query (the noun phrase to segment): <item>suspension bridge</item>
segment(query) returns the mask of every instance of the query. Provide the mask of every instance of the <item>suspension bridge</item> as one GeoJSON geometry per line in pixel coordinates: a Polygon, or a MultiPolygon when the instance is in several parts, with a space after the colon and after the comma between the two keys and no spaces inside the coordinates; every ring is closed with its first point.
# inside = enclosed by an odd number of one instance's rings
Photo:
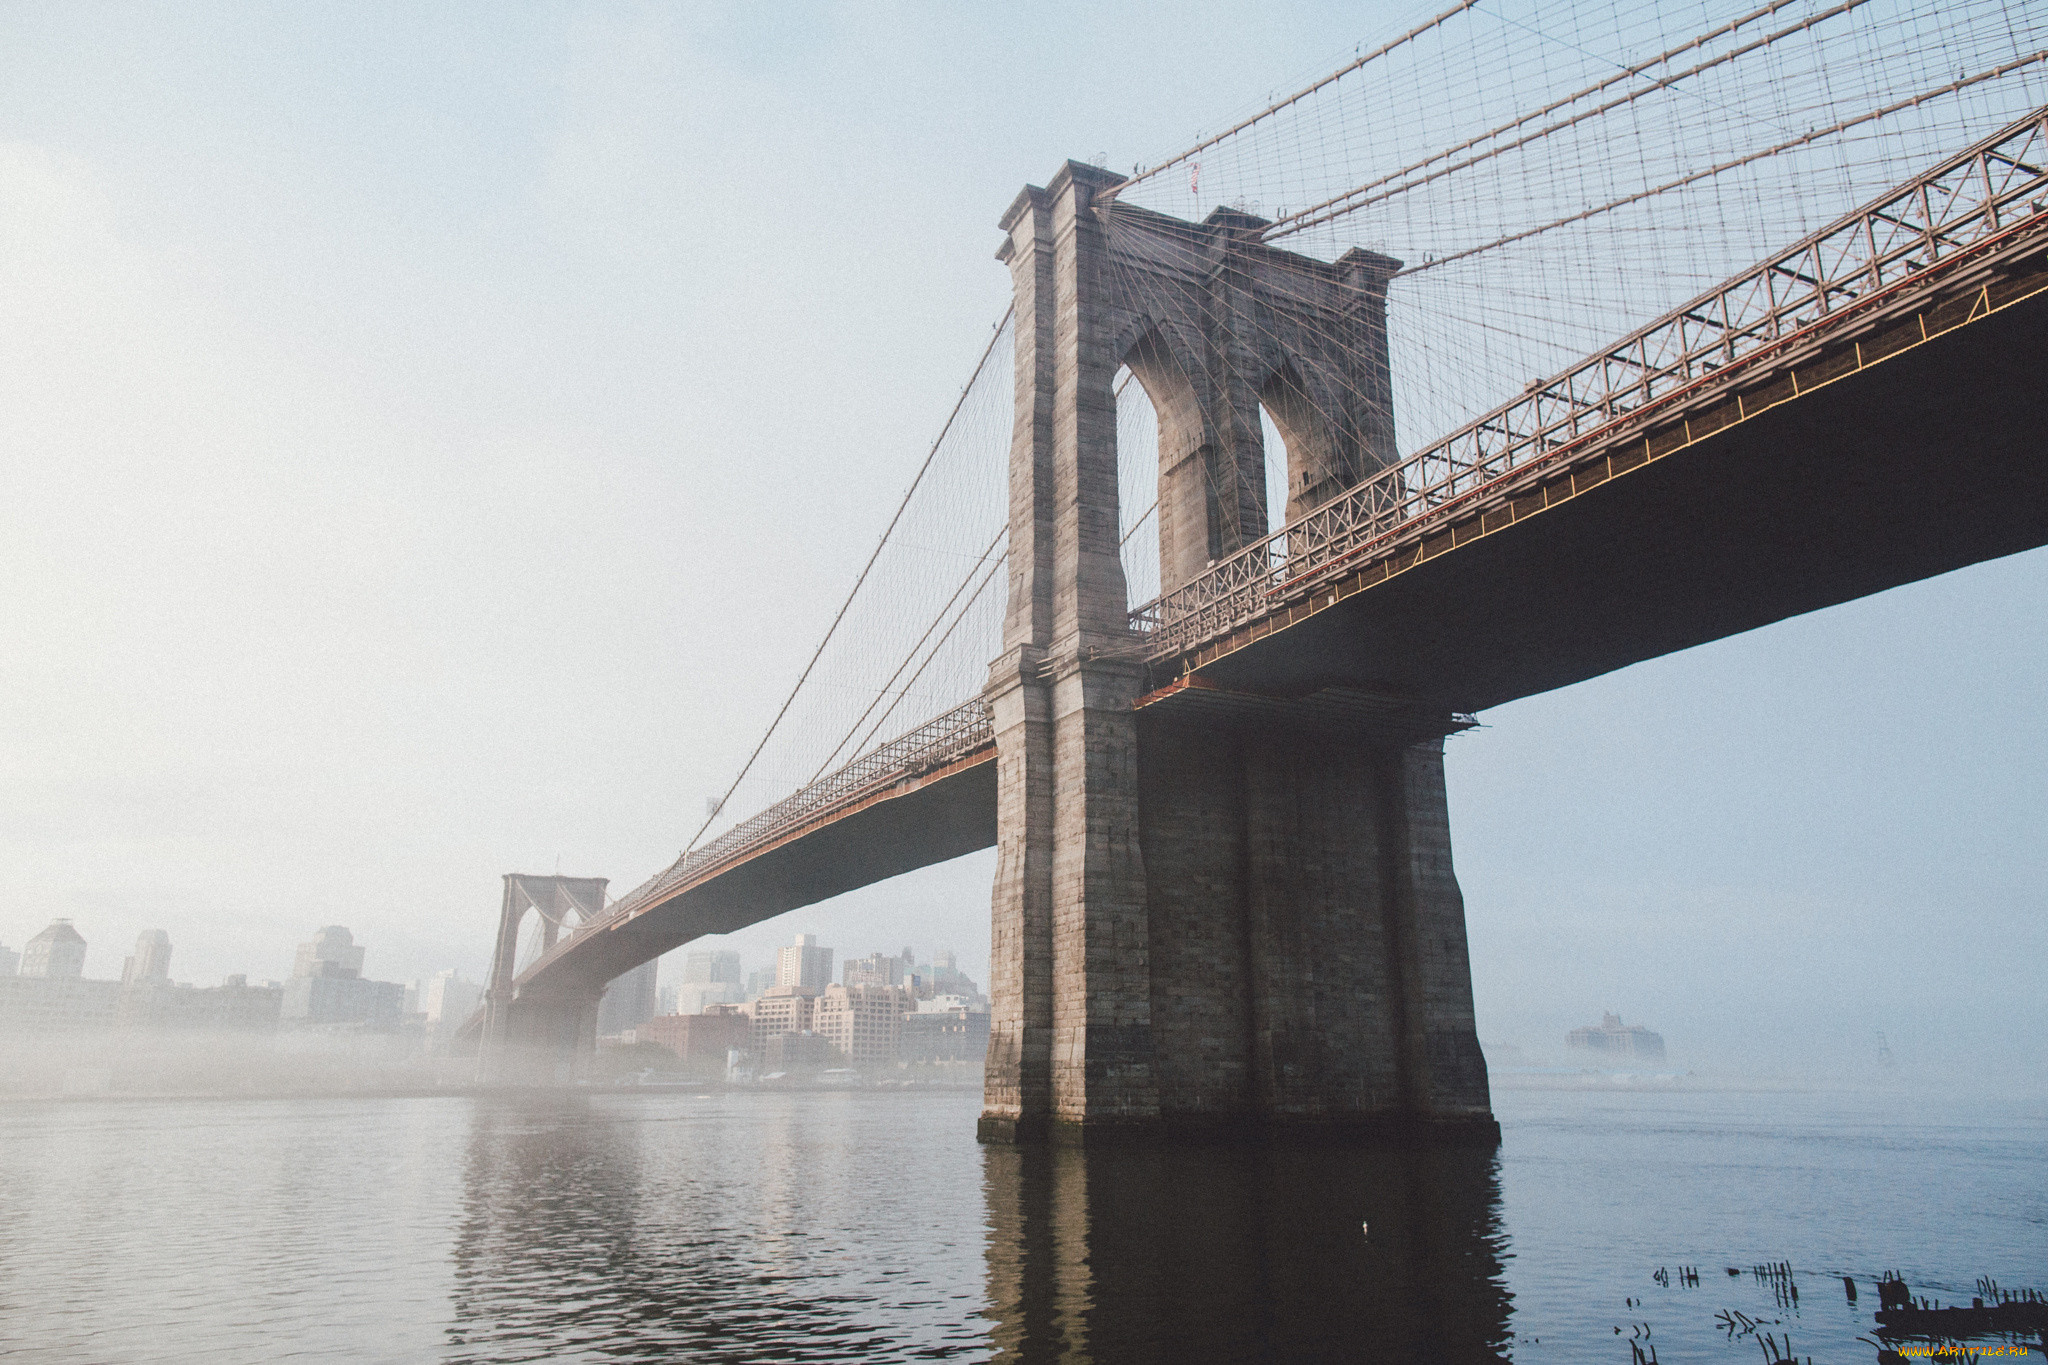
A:
{"type": "Polygon", "coordinates": [[[509,881],[487,1004],[468,1027],[492,1079],[559,1078],[589,1046],[604,984],[663,951],[992,845],[992,1042],[982,1132],[991,1141],[1190,1128],[1492,1133],[1443,788],[1442,744],[1489,706],[2048,541],[2042,350],[2048,334],[2048,18],[2001,4],[1780,0],[1757,7],[1453,4],[1175,153],[1125,172],[1071,161],[1019,195],[999,221],[1014,300],[801,677],[677,861],[608,904],[600,881],[558,895],[509,881]]]}

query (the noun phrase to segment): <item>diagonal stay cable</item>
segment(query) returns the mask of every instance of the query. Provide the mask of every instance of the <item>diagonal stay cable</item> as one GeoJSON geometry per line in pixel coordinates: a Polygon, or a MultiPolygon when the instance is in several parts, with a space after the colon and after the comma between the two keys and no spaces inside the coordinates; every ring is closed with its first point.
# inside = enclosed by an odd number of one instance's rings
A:
{"type": "Polygon", "coordinates": [[[922,634],[877,691],[876,695],[806,782],[806,786],[816,782],[828,771],[898,680],[951,612],[955,603],[981,573],[990,556],[1008,533],[1007,522],[995,535],[927,626],[922,634]]]}
{"type": "Polygon", "coordinates": [[[994,557],[973,594],[956,615],[944,634],[920,664],[917,670],[905,683],[889,706],[870,726],[867,733],[855,747],[857,753],[866,752],[889,718],[907,697],[940,651],[965,619],[972,608],[1007,561],[1008,551],[1006,546],[1004,551],[994,557]]]}
{"type": "Polygon", "coordinates": [[[1129,188],[1193,157],[1312,95],[1320,90],[1474,7],[1479,0],[1460,0],[1448,9],[1299,91],[1184,151],[1134,174],[1109,190],[1109,196],[1120,194],[1129,188]]]}
{"type": "Polygon", "coordinates": [[[693,849],[747,775],[794,702],[872,570],[932,464],[1003,335],[1014,314],[1014,304],[1004,313],[970,377],[873,551],[796,682],[763,735],[740,770],[684,849],[685,856],[693,849]]]}
{"type": "Polygon", "coordinates": [[[1620,72],[1599,83],[1467,141],[1288,216],[1261,230],[1261,239],[1269,241],[1324,224],[1371,205],[1420,188],[1446,176],[1502,156],[1663,91],[1676,89],[1682,81],[1738,60],[1789,37],[1796,37],[1869,1],[1843,0],[1838,4],[1790,26],[1666,76],[1510,141],[1417,175],[1430,166],[1668,61],[1677,55],[1734,31],[1738,27],[1783,6],[1773,5],[1620,72]]]}
{"type": "Polygon", "coordinates": [[[1815,142],[1852,128],[1938,99],[2048,59],[2048,50],[2042,50],[1936,88],[1846,119],[1791,140],[1711,166],[1645,190],[1594,207],[1401,270],[1393,278],[1403,278],[1580,222],[1815,142]]]}

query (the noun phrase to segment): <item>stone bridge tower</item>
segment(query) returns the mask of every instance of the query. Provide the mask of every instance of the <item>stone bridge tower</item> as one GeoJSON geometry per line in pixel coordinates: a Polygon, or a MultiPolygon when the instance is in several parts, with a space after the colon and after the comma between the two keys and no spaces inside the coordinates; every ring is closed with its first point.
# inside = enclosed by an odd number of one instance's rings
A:
{"type": "Polygon", "coordinates": [[[1384,700],[1327,690],[1304,696],[1205,695],[1203,709],[1137,705],[1148,684],[1131,632],[1120,556],[1114,376],[1129,365],[1158,415],[1161,585],[1170,590],[1266,531],[1262,404],[1286,439],[1290,520],[1393,460],[1384,291],[1397,261],[1358,250],[1327,264],[1258,244],[1259,219],[1222,209],[1199,225],[1112,203],[1118,176],[1070,161],[1045,188],[1027,187],[1001,221],[1015,293],[1015,398],[1005,642],[989,681],[998,745],[998,870],[993,894],[992,1033],[981,1134],[985,1140],[1082,1139],[1185,1129],[1495,1137],[1473,1018],[1462,904],[1451,866],[1440,725],[1387,724],[1384,700]]]}
{"type": "Polygon", "coordinates": [[[574,1080],[578,1065],[595,1050],[597,1016],[605,982],[592,980],[580,991],[555,999],[516,997],[514,985],[521,929],[528,914],[539,916],[543,954],[555,947],[564,929],[598,917],[604,909],[608,879],[506,873],[500,923],[485,995],[483,1032],[478,1053],[478,1080],[488,1084],[561,1084],[574,1080]]]}

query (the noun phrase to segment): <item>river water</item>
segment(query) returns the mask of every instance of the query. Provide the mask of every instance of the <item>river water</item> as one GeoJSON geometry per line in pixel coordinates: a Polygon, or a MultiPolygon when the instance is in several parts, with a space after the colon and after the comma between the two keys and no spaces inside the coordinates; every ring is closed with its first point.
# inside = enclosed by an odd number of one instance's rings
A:
{"type": "Polygon", "coordinates": [[[2048,1288],[2048,1117],[2039,1109],[1838,1094],[1504,1093],[1495,1096],[1505,1138],[1498,1152],[1013,1151],[976,1145],[974,1093],[591,1094],[543,1102],[497,1098],[17,1102],[0,1107],[0,1352],[46,1362],[207,1361],[1158,1361],[1627,1362],[1653,1344],[1660,1362],[1761,1360],[1764,1334],[1815,1361],[1873,1361],[1874,1277],[1897,1269],[1920,1295],[1967,1303],[1976,1277],[2048,1288]],[[1794,1305],[1748,1267],[1789,1261],[1801,1296],[1794,1305]],[[1860,1301],[1848,1303],[1841,1275],[1861,1280],[1860,1301]]]}

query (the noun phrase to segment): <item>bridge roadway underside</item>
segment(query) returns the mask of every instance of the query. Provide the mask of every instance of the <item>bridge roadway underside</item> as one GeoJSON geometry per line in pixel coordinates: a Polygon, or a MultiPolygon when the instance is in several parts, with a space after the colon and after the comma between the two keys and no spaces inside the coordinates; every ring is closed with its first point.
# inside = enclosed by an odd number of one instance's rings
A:
{"type": "Polygon", "coordinates": [[[520,983],[520,1000],[530,1003],[591,998],[611,978],[697,937],[733,932],[772,917],[895,876],[993,846],[996,841],[996,767],[993,747],[877,796],[831,822],[794,835],[610,929],[596,931],[573,951],[520,983]]]}
{"type": "Polygon", "coordinates": [[[1291,696],[1331,686],[1377,689],[1472,713],[1767,624],[1969,565],[2048,544],[2048,294],[2041,295],[1769,410],[1482,537],[1439,554],[1199,668],[1218,687],[1291,696]]]}

